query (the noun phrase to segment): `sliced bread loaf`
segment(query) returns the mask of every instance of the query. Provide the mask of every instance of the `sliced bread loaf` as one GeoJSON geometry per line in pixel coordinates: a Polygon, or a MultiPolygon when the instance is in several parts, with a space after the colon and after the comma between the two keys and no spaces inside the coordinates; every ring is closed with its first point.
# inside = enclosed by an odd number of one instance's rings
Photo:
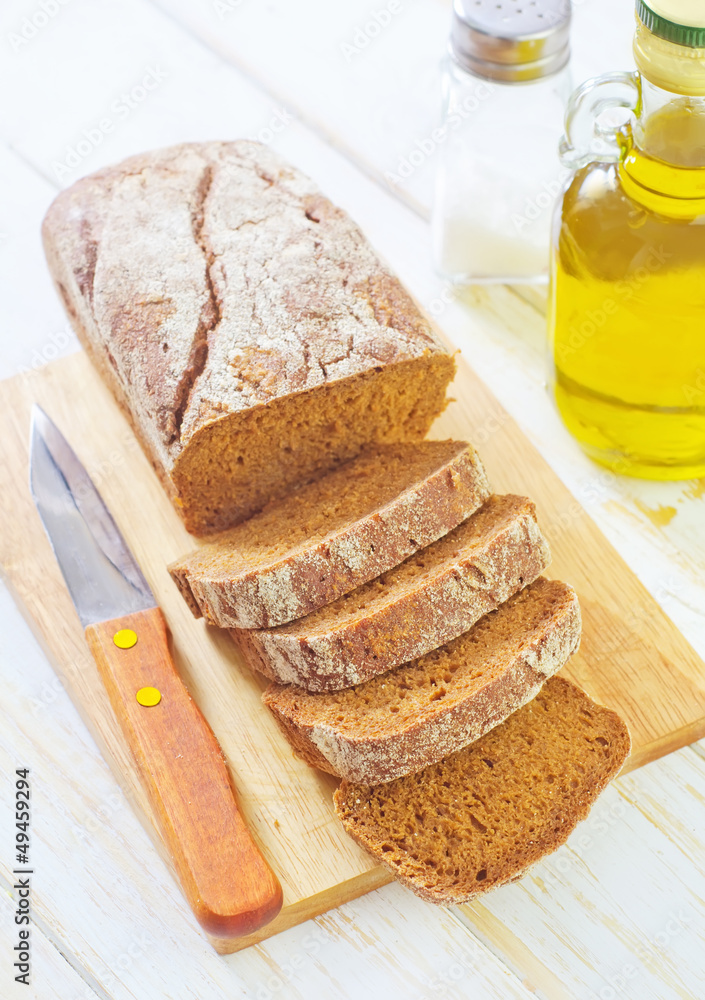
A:
{"type": "Polygon", "coordinates": [[[427,441],[398,445],[380,445],[286,497],[269,504],[263,511],[168,568],[193,612],[222,627],[259,628],[282,624],[307,614],[386,571],[461,523],[488,498],[490,491],[480,459],[468,443],[452,441],[427,441]]]}
{"type": "Polygon", "coordinates": [[[51,274],[75,330],[97,368],[124,409],[189,531],[201,536],[230,527],[279,497],[357,455],[367,444],[422,439],[446,404],[446,387],[454,376],[455,362],[439,340],[433,326],[345,212],[324,198],[312,181],[265,145],[244,140],[184,144],[143,153],[83,178],[56,196],[43,223],[44,244],[51,274]]]}
{"type": "Polygon", "coordinates": [[[419,770],[476,740],[536,695],[546,679],[560,669],[579,645],[581,624],[579,606],[574,590],[565,584],[539,578],[457,639],[411,663],[346,690],[313,695],[294,686],[270,685],[263,697],[297,754],[310,764],[352,781],[385,782],[419,770]]]}
{"type": "Polygon", "coordinates": [[[483,615],[500,605],[523,586],[535,579],[549,564],[550,553],[537,524],[534,503],[520,496],[493,496],[463,524],[386,573],[311,614],[283,626],[261,630],[233,630],[233,638],[250,666],[280,683],[295,684],[309,691],[331,691],[355,685],[433,650],[468,630],[483,615]]]}
{"type": "Polygon", "coordinates": [[[582,690],[560,677],[549,680],[535,699],[472,745],[415,774],[378,786],[343,782],[334,795],[335,808],[348,833],[404,884],[424,899],[441,904],[461,903],[521,876],[541,858],[557,849],[585,816],[601,791],[621,768],[631,749],[627,726],[616,713],[594,703],[582,690]]]}

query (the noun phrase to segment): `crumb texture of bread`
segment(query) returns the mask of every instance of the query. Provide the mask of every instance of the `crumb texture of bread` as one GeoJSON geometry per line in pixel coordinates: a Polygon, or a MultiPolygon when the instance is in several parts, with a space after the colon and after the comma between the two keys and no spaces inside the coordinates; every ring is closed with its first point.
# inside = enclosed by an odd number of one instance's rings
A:
{"type": "Polygon", "coordinates": [[[490,493],[484,469],[475,451],[463,441],[422,441],[411,443],[375,446],[341,467],[284,498],[270,503],[264,510],[168,567],[192,610],[197,609],[209,622],[223,627],[247,629],[275,626],[308,614],[384,572],[457,526],[484,503],[490,493]]]}
{"type": "Polygon", "coordinates": [[[493,495],[461,525],[384,574],[309,615],[282,626],[262,630],[236,631],[233,637],[251,667],[284,684],[295,684],[309,691],[332,691],[356,685],[431,651],[468,630],[476,622],[540,575],[550,563],[550,552],[537,523],[534,503],[524,497],[493,495]]]}
{"type": "Polygon", "coordinates": [[[190,532],[200,535],[218,532],[248,517],[267,503],[357,455],[366,444],[421,439],[444,407],[456,366],[424,315],[346,213],[329,202],[308,178],[261,144],[244,141],[185,144],[138,155],[80,180],[55,198],[43,223],[44,246],[52,277],[79,338],[128,417],[190,532]]]}
{"type": "Polygon", "coordinates": [[[294,686],[271,685],[262,697],[297,753],[312,765],[352,781],[374,784],[386,782],[420,770],[478,739],[534,697],[548,678],[557,673],[579,646],[581,630],[580,608],[574,591],[567,584],[540,578],[483,618],[462,636],[414,661],[350,689],[314,695],[294,686]]]}
{"type": "Polygon", "coordinates": [[[589,811],[601,791],[619,771],[630,753],[630,736],[624,721],[613,711],[595,704],[582,690],[561,677],[550,678],[534,699],[472,745],[417,773],[385,784],[373,785],[343,781],[334,795],[335,809],[347,832],[406,886],[426,900],[444,905],[466,902],[491,889],[518,878],[543,857],[559,848],[589,811]]]}

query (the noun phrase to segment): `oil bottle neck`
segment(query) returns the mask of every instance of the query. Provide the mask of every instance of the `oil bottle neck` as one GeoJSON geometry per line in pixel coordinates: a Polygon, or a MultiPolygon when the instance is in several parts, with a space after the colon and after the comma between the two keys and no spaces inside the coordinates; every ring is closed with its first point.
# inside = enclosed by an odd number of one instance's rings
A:
{"type": "Polygon", "coordinates": [[[653,32],[647,27],[637,13],[633,49],[636,65],[642,77],[655,87],[672,94],[695,97],[705,97],[705,47],[700,43],[702,38],[695,39],[698,44],[679,44],[653,32]]]}
{"type": "Polygon", "coordinates": [[[705,97],[666,90],[642,76],[641,81],[640,100],[633,132],[633,144],[642,152],[653,159],[679,167],[705,168],[705,97]]]}
{"type": "Polygon", "coordinates": [[[653,212],[684,220],[693,220],[705,216],[705,97],[678,94],[661,88],[642,78],[640,85],[640,97],[633,126],[625,129],[621,155],[617,168],[622,187],[629,197],[653,212]]]}

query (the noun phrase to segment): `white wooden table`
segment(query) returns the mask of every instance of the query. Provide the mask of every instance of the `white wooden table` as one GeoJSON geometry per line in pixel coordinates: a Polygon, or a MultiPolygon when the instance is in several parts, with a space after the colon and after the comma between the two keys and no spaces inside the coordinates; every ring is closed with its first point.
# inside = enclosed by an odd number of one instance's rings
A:
{"type": "MultiPolygon", "coordinates": [[[[312,175],[331,198],[348,209],[407,284],[430,310],[694,646],[705,655],[705,481],[659,485],[618,479],[587,461],[560,425],[545,391],[543,293],[528,289],[471,290],[459,300],[432,275],[427,223],[433,171],[433,154],[400,185],[388,177],[437,123],[439,65],[449,24],[450,0],[46,0],[3,0],[0,15],[0,377],[27,372],[77,347],[47,276],[39,240],[39,222],[56,191],[81,175],[140,150],[185,140],[258,136],[312,175]]],[[[393,884],[246,951],[222,959],[211,950],[7,592],[0,591],[3,709],[0,719],[2,770],[0,996],[69,1000],[268,998],[498,998],[696,1000],[705,997],[705,747],[696,744],[615,782],[568,844],[518,884],[500,889],[477,905],[440,910],[393,884]],[[14,984],[11,795],[15,767],[32,768],[34,902],[32,986],[14,984]]],[[[574,0],[575,78],[630,66],[631,0],[574,0]]]]}

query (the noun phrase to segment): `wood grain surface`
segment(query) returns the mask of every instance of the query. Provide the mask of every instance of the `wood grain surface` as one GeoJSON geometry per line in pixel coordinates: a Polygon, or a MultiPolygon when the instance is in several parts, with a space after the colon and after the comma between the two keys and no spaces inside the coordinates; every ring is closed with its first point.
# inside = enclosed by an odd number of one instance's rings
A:
{"type": "MultiPolygon", "coordinates": [[[[662,484],[612,476],[586,459],[560,424],[545,387],[545,293],[526,286],[470,289],[460,298],[431,273],[427,219],[433,191],[434,156],[396,187],[385,178],[438,124],[439,64],[447,42],[452,0],[404,2],[388,27],[347,61],[341,50],[385,3],[265,0],[219,3],[185,0],[133,0],[66,4],[17,52],[9,40],[39,9],[35,0],[6,0],[0,7],[6,50],[0,65],[6,100],[0,129],[0,282],[3,316],[0,379],[37,367],[77,348],[51,285],[39,237],[41,220],[56,191],[78,177],[148,148],[189,140],[254,136],[287,113],[292,120],[272,141],[273,148],[308,172],[335,202],[348,210],[405,283],[419,297],[676,624],[705,658],[705,480],[662,484]],[[141,80],[148,65],[163,71],[166,79],[123,120],[112,117],[111,102],[141,80]],[[54,165],[108,113],[116,126],[88,156],[59,179],[54,165]]],[[[0,727],[0,772],[7,777],[20,765],[33,770],[33,859],[38,875],[33,896],[33,986],[3,981],[2,1000],[140,1000],[144,998],[280,1000],[461,997],[476,1000],[596,1000],[689,1000],[705,996],[705,742],[685,748],[614,781],[566,845],[521,880],[461,909],[432,907],[393,883],[223,959],[213,951],[165,866],[6,588],[0,585],[2,720],[0,727]]],[[[572,6],[574,80],[632,65],[633,0],[591,0],[572,6]]],[[[12,853],[0,851],[0,924],[9,950],[13,939],[12,853]]],[[[39,581],[35,613],[56,583],[39,581]]],[[[11,842],[8,809],[2,843],[11,842]]],[[[12,480],[15,498],[25,482],[12,480]]],[[[103,480],[110,468],[92,469],[103,480]]]]}
{"type": "MultiPolygon", "coordinates": [[[[335,780],[296,761],[259,698],[265,683],[241,665],[228,635],[194,620],[167,574],[166,564],[193,546],[124,418],[83,353],[2,383],[0,511],[16,528],[2,535],[0,560],[6,576],[66,686],[135,807],[160,844],[158,826],[121,735],[29,493],[27,482],[29,415],[32,402],[40,403],[73,445],[107,503],[163,609],[172,633],[176,666],[224,750],[246,820],[284,887],[284,904],[278,918],[254,934],[236,940],[212,939],[222,953],[239,949],[389,882],[389,877],[343,833],[331,806],[335,780]]],[[[568,671],[594,698],[621,711],[631,727],[635,748],[628,767],[638,766],[705,734],[705,666],[479,379],[463,363],[452,390],[456,399],[433,428],[433,436],[471,439],[482,452],[494,489],[528,493],[535,501],[555,558],[550,573],[574,584],[580,597],[585,621],[583,645],[568,671]]]]}

